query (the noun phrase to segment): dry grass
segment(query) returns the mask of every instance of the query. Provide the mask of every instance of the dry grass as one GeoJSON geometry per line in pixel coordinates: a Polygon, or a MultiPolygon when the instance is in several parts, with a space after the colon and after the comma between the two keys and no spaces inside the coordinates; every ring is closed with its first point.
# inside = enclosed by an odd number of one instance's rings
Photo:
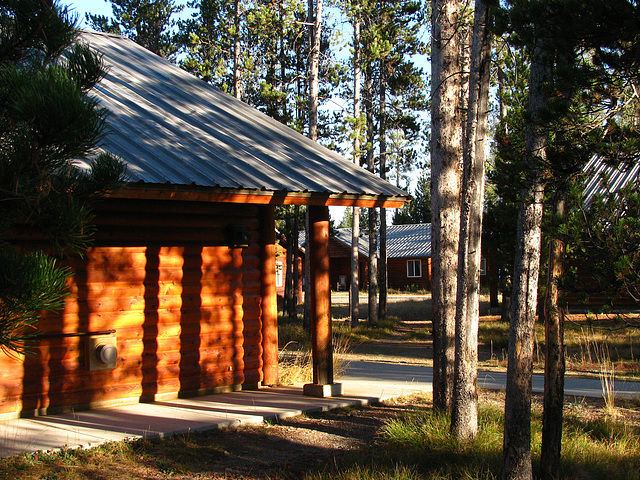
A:
{"type": "MultiPolygon", "coordinates": [[[[279,371],[278,369],[279,383],[282,385],[298,385],[312,382],[313,378],[312,365],[313,365],[311,348],[293,342],[289,342],[280,350],[279,357],[279,371]]],[[[343,336],[335,336],[333,343],[333,369],[334,377],[338,378],[344,374],[348,366],[348,362],[345,357],[349,353],[350,345],[348,338],[343,336]]]]}

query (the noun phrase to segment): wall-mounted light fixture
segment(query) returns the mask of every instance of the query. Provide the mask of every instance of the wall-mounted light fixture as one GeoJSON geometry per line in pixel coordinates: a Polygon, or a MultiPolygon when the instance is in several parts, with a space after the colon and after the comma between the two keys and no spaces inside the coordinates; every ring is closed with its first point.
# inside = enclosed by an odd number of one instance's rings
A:
{"type": "Polygon", "coordinates": [[[227,227],[228,240],[228,244],[230,248],[247,248],[249,245],[251,236],[249,228],[247,225],[237,224],[232,224],[227,227]]]}
{"type": "Polygon", "coordinates": [[[111,335],[87,337],[85,345],[86,359],[86,364],[90,371],[115,369],[117,365],[117,359],[118,353],[116,343],[116,337],[111,335]]]}

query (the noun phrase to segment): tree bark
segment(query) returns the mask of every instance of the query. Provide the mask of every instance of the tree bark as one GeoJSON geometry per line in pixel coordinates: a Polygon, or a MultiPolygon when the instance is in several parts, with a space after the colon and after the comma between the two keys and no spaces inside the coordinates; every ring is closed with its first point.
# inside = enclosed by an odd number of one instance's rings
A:
{"type": "MultiPolygon", "coordinates": [[[[555,480],[560,478],[560,469],[563,411],[565,359],[564,350],[564,314],[558,303],[559,292],[558,283],[564,272],[565,242],[559,238],[554,238],[550,241],[547,274],[547,287],[544,308],[545,340],[545,371],[541,466],[541,479],[546,480],[555,480]]],[[[554,207],[556,216],[564,218],[566,210],[565,194],[559,194],[554,207]]]]}
{"type": "Polygon", "coordinates": [[[296,315],[295,310],[295,306],[294,293],[295,289],[294,276],[295,267],[294,258],[294,233],[292,224],[293,222],[292,213],[289,207],[286,207],[287,209],[285,213],[285,228],[287,237],[286,265],[285,284],[283,312],[291,320],[295,320],[296,315]]]}
{"type": "Polygon", "coordinates": [[[459,20],[459,0],[432,0],[432,61],[431,111],[432,133],[431,143],[432,207],[432,304],[434,362],[433,377],[434,408],[450,411],[452,400],[455,346],[454,337],[455,302],[457,283],[457,261],[460,220],[461,138],[459,101],[460,97],[460,39],[457,31],[459,20]]]}
{"type": "Polygon", "coordinates": [[[239,6],[240,0],[234,0],[234,72],[234,97],[241,100],[241,74],[240,59],[241,55],[240,32],[240,8],[239,6]]]}
{"type": "Polygon", "coordinates": [[[299,262],[300,258],[299,247],[299,233],[300,229],[299,220],[299,213],[300,207],[296,204],[294,207],[294,214],[293,229],[294,233],[293,242],[293,250],[294,248],[293,257],[293,308],[295,312],[295,318],[297,321],[297,307],[299,300],[300,290],[299,292],[300,279],[299,262]]]}
{"type": "MultiPolygon", "coordinates": [[[[308,0],[308,22],[314,26],[309,32],[309,42],[311,50],[309,61],[309,138],[314,141],[317,141],[318,135],[318,79],[320,47],[322,12],[322,0],[316,0],[315,10],[314,7],[314,0],[308,0]]],[[[305,235],[306,239],[306,247],[305,255],[307,268],[305,272],[305,324],[312,322],[310,316],[309,301],[311,297],[311,280],[308,266],[310,261],[309,248],[309,209],[307,208],[306,222],[307,226],[305,235]]]]}
{"type": "MultiPolygon", "coordinates": [[[[378,306],[377,302],[378,286],[378,278],[377,271],[378,267],[377,248],[377,212],[376,208],[368,208],[369,235],[368,284],[368,320],[372,325],[377,325],[378,321],[378,306]]],[[[370,63],[368,63],[365,70],[365,102],[367,133],[367,150],[366,154],[368,170],[375,174],[374,153],[373,149],[374,141],[373,100],[373,71],[370,63]]]]}
{"type": "Polygon", "coordinates": [[[477,361],[482,220],[484,188],[485,154],[488,124],[488,104],[490,81],[490,62],[491,52],[488,9],[484,0],[476,0],[469,86],[469,97],[466,133],[463,142],[463,200],[461,209],[457,288],[454,390],[451,429],[455,437],[467,439],[477,436],[478,426],[477,361]]]}
{"type": "MultiPolygon", "coordinates": [[[[380,241],[379,287],[380,291],[379,295],[378,316],[379,320],[385,320],[387,313],[388,279],[387,272],[387,228],[386,209],[381,207],[380,210],[380,241]]],[[[386,179],[386,161],[387,153],[386,130],[386,63],[381,61],[380,69],[379,116],[379,143],[380,147],[379,162],[379,175],[382,179],[386,179]]]]}
{"type": "MultiPolygon", "coordinates": [[[[357,3],[354,7],[353,30],[354,28],[353,45],[354,51],[353,56],[354,78],[354,111],[355,127],[353,145],[354,152],[353,156],[353,160],[356,165],[360,165],[360,133],[361,97],[360,32],[359,6],[357,3]]],[[[360,233],[359,228],[360,218],[359,211],[359,207],[353,207],[352,218],[353,223],[352,231],[350,299],[350,310],[351,326],[356,327],[359,322],[359,240],[360,233]]]]}
{"type": "Polygon", "coordinates": [[[542,162],[546,161],[547,134],[542,127],[541,112],[546,107],[548,98],[545,88],[551,77],[551,61],[539,38],[532,54],[529,88],[529,105],[530,119],[527,125],[525,140],[525,163],[528,175],[525,187],[521,190],[514,267],[508,352],[508,363],[505,408],[505,419],[501,479],[531,480],[532,476],[531,451],[531,393],[534,335],[534,324],[536,316],[541,244],[541,225],[545,184],[543,179],[542,162]]]}
{"type": "Polygon", "coordinates": [[[322,12],[322,0],[315,0],[315,14],[314,11],[314,0],[308,0],[309,13],[309,23],[313,23],[313,28],[310,29],[309,40],[311,51],[310,53],[309,66],[310,98],[309,109],[309,136],[312,140],[317,141],[318,135],[318,105],[319,73],[320,48],[321,38],[322,12]]]}

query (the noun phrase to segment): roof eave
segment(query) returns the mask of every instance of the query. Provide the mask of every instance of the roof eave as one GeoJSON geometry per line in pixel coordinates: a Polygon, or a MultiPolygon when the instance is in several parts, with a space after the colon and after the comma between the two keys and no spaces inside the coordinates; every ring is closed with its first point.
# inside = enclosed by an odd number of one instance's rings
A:
{"type": "Polygon", "coordinates": [[[354,194],[323,192],[298,192],[242,189],[230,188],[213,188],[193,186],[163,185],[155,185],[132,183],[119,190],[108,195],[113,198],[133,198],[153,200],[167,200],[257,204],[265,205],[270,204],[359,207],[366,207],[401,208],[410,197],[364,194],[354,194]]]}

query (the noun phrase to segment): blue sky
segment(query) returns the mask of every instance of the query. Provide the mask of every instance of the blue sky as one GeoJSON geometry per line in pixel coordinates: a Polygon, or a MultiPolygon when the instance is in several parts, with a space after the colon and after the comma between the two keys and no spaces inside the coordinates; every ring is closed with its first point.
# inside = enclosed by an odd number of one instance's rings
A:
{"type": "Polygon", "coordinates": [[[81,26],[84,26],[85,13],[89,13],[107,15],[111,15],[111,3],[104,0],[73,0],[68,2],[62,1],[61,3],[65,4],[73,11],[77,14],[81,22],[81,26]]]}

